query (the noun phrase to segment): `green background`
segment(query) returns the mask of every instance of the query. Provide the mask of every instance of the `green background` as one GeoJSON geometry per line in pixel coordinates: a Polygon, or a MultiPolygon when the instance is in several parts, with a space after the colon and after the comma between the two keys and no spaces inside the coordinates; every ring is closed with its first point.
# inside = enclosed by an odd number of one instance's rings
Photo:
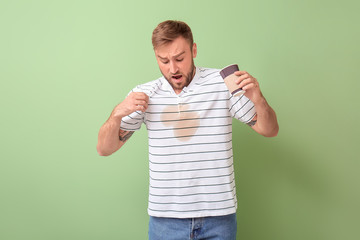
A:
{"type": "Polygon", "coordinates": [[[280,131],[276,138],[263,138],[239,122],[234,122],[234,148],[238,203],[238,239],[255,240],[341,240],[355,240],[360,239],[359,110],[360,17],[358,1],[295,0],[207,1],[203,0],[109,1],[28,1],[0,0],[0,101],[1,106],[0,201],[0,239],[5,240],[83,240],[147,239],[148,217],[146,210],[148,189],[147,134],[144,127],[129,140],[122,150],[109,157],[98,157],[96,148],[98,130],[113,109],[135,85],[156,79],[160,76],[151,45],[151,33],[159,22],[169,19],[183,20],[191,26],[198,49],[195,65],[217,68],[236,63],[257,78],[264,94],[278,116],[280,131]]]}

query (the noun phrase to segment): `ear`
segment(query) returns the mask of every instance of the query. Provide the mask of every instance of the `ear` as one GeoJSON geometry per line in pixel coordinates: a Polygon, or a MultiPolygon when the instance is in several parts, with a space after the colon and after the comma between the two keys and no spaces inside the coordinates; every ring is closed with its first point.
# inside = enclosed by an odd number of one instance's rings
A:
{"type": "Polygon", "coordinates": [[[196,43],[193,43],[192,51],[193,57],[194,59],[197,55],[197,47],[196,43]]]}

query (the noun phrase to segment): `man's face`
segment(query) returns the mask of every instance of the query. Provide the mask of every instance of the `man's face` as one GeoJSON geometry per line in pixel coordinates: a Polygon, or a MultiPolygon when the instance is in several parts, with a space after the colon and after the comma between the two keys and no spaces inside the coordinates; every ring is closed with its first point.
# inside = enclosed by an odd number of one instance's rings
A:
{"type": "Polygon", "coordinates": [[[155,53],[156,57],[160,70],[163,75],[174,89],[175,93],[179,94],[185,86],[188,86],[194,76],[195,72],[195,68],[193,58],[196,58],[197,50],[195,42],[191,50],[189,42],[182,37],[178,37],[178,38],[168,44],[160,46],[155,49],[155,53]]]}

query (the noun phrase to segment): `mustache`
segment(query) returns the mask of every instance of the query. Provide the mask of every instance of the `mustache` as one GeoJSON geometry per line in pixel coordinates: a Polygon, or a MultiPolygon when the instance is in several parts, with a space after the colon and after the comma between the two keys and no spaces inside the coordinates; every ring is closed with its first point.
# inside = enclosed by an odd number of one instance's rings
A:
{"type": "Polygon", "coordinates": [[[184,76],[184,74],[178,73],[176,74],[172,74],[171,73],[170,78],[176,78],[176,79],[180,78],[184,76]]]}

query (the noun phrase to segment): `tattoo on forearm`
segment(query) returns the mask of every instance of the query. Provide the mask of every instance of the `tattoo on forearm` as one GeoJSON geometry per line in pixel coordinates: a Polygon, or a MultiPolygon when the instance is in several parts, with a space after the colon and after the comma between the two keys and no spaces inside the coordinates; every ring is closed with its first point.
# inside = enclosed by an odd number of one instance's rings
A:
{"type": "Polygon", "coordinates": [[[250,121],[249,123],[246,124],[251,127],[252,127],[256,124],[257,120],[252,120],[254,121],[250,121]]]}
{"type": "Polygon", "coordinates": [[[121,133],[120,133],[119,137],[120,141],[125,142],[133,135],[134,131],[125,131],[121,133]]]}

